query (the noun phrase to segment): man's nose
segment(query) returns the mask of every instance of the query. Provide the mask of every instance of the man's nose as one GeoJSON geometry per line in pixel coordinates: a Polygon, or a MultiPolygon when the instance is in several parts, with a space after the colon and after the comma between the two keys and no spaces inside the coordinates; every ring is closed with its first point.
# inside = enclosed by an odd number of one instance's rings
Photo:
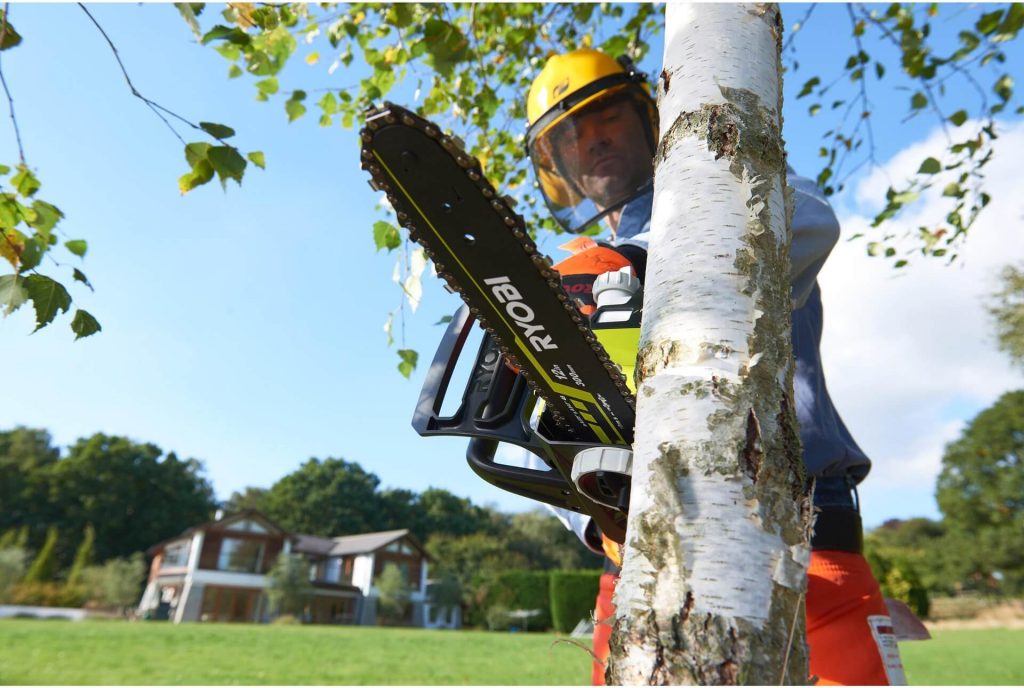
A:
{"type": "Polygon", "coordinates": [[[579,134],[579,148],[584,152],[590,154],[602,150],[610,144],[610,139],[608,135],[607,128],[602,126],[600,123],[592,118],[588,118],[580,123],[579,134]]]}

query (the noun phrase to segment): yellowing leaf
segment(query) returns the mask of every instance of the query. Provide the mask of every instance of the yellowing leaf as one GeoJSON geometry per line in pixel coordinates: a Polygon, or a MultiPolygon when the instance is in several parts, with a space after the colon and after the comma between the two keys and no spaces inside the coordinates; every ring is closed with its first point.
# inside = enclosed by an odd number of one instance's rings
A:
{"type": "Polygon", "coordinates": [[[319,61],[320,57],[319,52],[312,52],[305,58],[305,62],[310,65],[315,65],[319,61]]]}
{"type": "Polygon", "coordinates": [[[21,254],[24,248],[24,237],[19,231],[11,229],[4,232],[0,238],[0,256],[7,260],[15,270],[18,270],[21,254]]]}
{"type": "Polygon", "coordinates": [[[352,21],[353,25],[358,25],[366,18],[365,12],[359,11],[353,16],[352,21]]]}

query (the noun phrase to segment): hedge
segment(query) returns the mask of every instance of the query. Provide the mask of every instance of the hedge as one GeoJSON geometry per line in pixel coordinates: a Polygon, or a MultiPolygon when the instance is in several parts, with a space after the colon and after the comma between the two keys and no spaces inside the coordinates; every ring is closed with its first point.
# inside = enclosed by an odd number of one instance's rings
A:
{"type": "Polygon", "coordinates": [[[569,570],[551,572],[549,577],[550,585],[550,605],[553,627],[557,632],[568,633],[574,629],[581,619],[592,618],[602,570],[569,570]]]}
{"type": "MultiPolygon", "coordinates": [[[[490,585],[483,606],[485,611],[494,607],[502,607],[508,610],[541,610],[540,614],[525,621],[526,626],[531,630],[544,630],[551,627],[551,615],[549,599],[549,588],[548,571],[511,570],[499,574],[490,585]]],[[[509,625],[517,627],[525,622],[514,619],[509,625]]]]}

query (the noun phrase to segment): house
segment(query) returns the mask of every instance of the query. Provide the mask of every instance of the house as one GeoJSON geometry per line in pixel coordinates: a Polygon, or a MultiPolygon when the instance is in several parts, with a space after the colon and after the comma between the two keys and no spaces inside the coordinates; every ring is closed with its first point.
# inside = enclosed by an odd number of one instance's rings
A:
{"type": "Polygon", "coordinates": [[[375,625],[378,593],[374,582],[388,564],[395,564],[404,575],[411,591],[408,624],[432,628],[454,628],[460,625],[459,609],[439,609],[430,604],[427,593],[429,557],[414,536],[406,529],[329,538],[289,533],[261,513],[250,510],[224,517],[219,511],[214,521],[191,527],[180,534],[147,550],[152,559],[147,586],[139,605],[139,614],[178,621],[267,622],[271,615],[267,598],[268,574],[280,552],[301,555],[309,562],[313,594],[305,611],[306,620],[313,623],[375,625]]]}

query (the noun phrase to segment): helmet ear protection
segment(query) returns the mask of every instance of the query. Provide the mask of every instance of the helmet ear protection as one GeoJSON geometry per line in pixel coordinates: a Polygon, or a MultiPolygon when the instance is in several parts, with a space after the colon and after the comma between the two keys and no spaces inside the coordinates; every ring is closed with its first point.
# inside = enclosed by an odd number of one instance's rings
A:
{"type": "Polygon", "coordinates": [[[539,187],[553,216],[565,230],[577,233],[593,223],[602,212],[582,194],[575,181],[566,173],[564,161],[559,160],[554,141],[559,125],[586,110],[610,99],[626,99],[633,103],[641,119],[652,156],[656,146],[658,123],[657,109],[646,76],[635,68],[631,60],[624,55],[617,60],[596,50],[585,48],[550,58],[532,85],[527,100],[527,120],[526,151],[532,161],[539,187]]]}

